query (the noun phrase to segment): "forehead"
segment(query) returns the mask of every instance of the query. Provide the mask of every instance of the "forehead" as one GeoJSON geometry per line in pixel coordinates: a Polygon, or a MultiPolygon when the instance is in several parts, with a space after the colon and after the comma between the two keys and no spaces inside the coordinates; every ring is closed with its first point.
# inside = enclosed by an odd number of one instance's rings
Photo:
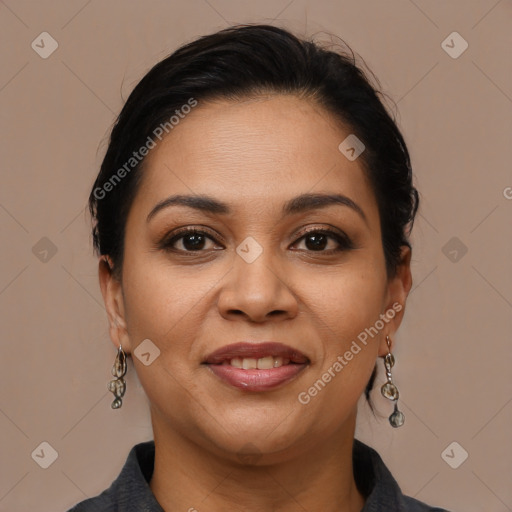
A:
{"type": "Polygon", "coordinates": [[[198,104],[146,157],[141,185],[133,206],[148,211],[165,197],[176,194],[197,194],[214,196],[232,205],[234,211],[240,213],[246,208],[270,209],[297,195],[318,192],[335,192],[347,195],[356,202],[366,204],[366,210],[377,208],[360,159],[350,161],[337,148],[350,133],[350,129],[314,102],[291,95],[270,95],[238,101],[226,100],[198,104]]]}

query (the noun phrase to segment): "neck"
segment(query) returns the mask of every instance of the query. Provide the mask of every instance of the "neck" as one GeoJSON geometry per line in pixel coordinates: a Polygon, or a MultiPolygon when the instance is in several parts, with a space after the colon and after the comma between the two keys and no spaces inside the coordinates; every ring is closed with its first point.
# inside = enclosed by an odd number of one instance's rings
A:
{"type": "Polygon", "coordinates": [[[247,512],[266,512],[270,510],[285,512],[307,511],[312,512],[360,512],[365,500],[356,487],[353,473],[352,456],[355,422],[355,414],[350,418],[349,424],[294,458],[266,465],[244,465],[216,455],[176,432],[164,427],[164,423],[159,422],[152,409],[152,415],[155,445],[155,465],[149,487],[164,510],[169,510],[224,512],[239,511],[241,506],[247,512]]]}

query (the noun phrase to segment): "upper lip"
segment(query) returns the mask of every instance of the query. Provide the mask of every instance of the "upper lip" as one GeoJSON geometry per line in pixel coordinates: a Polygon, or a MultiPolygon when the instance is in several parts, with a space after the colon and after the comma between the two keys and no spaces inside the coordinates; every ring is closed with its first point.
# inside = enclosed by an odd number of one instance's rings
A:
{"type": "Polygon", "coordinates": [[[240,342],[228,345],[220,348],[211,353],[203,363],[210,364],[219,364],[226,360],[230,360],[234,358],[254,358],[258,359],[267,356],[289,358],[291,363],[308,363],[309,359],[300,351],[285,344],[274,342],[264,342],[260,343],[248,342],[240,342]]]}

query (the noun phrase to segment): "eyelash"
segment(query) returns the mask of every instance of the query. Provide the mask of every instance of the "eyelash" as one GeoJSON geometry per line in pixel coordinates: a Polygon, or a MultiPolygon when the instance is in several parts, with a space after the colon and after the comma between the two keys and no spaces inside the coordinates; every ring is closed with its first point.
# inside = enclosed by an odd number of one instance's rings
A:
{"type": "MultiPolygon", "coordinates": [[[[314,251],[315,250],[306,250],[306,252],[319,253],[328,255],[355,248],[352,242],[347,236],[332,230],[326,229],[313,228],[304,231],[296,241],[294,245],[308,236],[312,234],[319,234],[326,235],[339,243],[341,247],[335,249],[314,251]]],[[[212,234],[207,231],[199,230],[196,228],[182,228],[175,232],[172,237],[166,238],[159,244],[159,248],[169,252],[188,254],[206,252],[202,249],[196,251],[176,249],[172,247],[177,241],[183,238],[187,235],[204,235],[212,241],[216,242],[212,234]]]]}

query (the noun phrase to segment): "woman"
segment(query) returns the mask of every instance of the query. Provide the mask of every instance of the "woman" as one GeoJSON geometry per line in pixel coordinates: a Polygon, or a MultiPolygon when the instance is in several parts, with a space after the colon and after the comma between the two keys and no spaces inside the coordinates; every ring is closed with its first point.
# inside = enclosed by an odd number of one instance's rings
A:
{"type": "Polygon", "coordinates": [[[368,400],[375,376],[377,357],[381,357],[388,378],[381,391],[391,401],[390,425],[398,428],[406,419],[398,407],[399,394],[392,377],[394,338],[400,325],[411,284],[409,236],[418,205],[407,148],[399,130],[354,59],[298,39],[285,30],[267,25],[240,25],[201,38],[177,50],[150,70],[131,93],[112,131],[109,147],[90,196],[94,245],[100,257],[99,279],[117,355],[109,388],[114,394],[113,408],[121,407],[125,389],[126,356],[131,354],[137,374],[150,402],[154,440],[134,445],[119,476],[106,491],[75,506],[71,511],[298,511],[321,512],[400,511],[441,511],[404,495],[376,451],[354,438],[358,399],[364,391],[368,400]]]}

